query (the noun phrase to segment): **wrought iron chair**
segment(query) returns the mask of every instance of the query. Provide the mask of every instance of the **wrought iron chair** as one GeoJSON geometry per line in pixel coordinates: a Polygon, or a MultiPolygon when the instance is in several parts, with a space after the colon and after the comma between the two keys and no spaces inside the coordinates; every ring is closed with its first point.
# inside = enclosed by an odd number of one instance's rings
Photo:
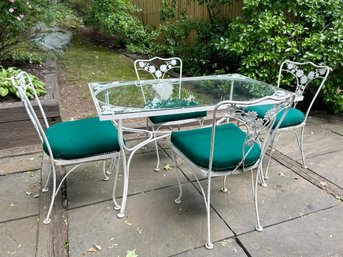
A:
{"type": "MultiPolygon", "coordinates": [[[[182,61],[179,57],[167,58],[154,57],[150,59],[139,59],[134,62],[134,66],[138,81],[141,80],[141,75],[144,73],[149,73],[154,80],[158,80],[159,83],[153,86],[155,97],[154,101],[167,100],[173,95],[173,87],[163,82],[169,71],[178,71],[178,76],[173,85],[177,84],[178,93],[177,94],[179,99],[181,98],[182,86],[181,88],[182,68],[182,61]]],[[[149,117],[147,126],[151,127],[154,132],[165,126],[171,126],[176,125],[180,125],[197,121],[202,125],[203,119],[207,114],[206,110],[205,111],[198,112],[179,114],[165,115],[161,116],[149,117]]],[[[157,157],[157,162],[155,171],[159,171],[160,161],[158,146],[155,139],[155,145],[157,157]]],[[[147,95],[141,86],[145,104],[150,104],[147,99],[147,95]]]]}
{"type": "MultiPolygon", "coordinates": [[[[330,71],[330,67],[317,65],[311,62],[304,62],[302,63],[286,60],[280,66],[277,84],[278,88],[283,81],[289,82],[295,80],[295,93],[299,99],[303,98],[304,91],[309,87],[309,83],[314,84],[313,81],[317,80],[320,82],[316,91],[306,111],[303,112],[297,108],[298,101],[294,101],[294,105],[290,108],[276,132],[291,131],[296,135],[298,146],[300,150],[302,159],[302,166],[307,169],[303,147],[304,131],[307,119],[311,109],[328,76],[330,71]],[[301,130],[298,135],[298,131],[301,130]]],[[[256,111],[259,117],[263,117],[270,107],[269,105],[258,106],[249,108],[250,111],[256,111]]],[[[273,150],[274,144],[276,137],[274,136],[271,141],[270,148],[270,152],[265,173],[263,178],[268,179],[268,172],[273,150]]],[[[279,113],[277,120],[282,116],[279,113]]]]}
{"type": "MultiPolygon", "coordinates": [[[[18,96],[20,97],[29,116],[42,143],[43,151],[50,158],[51,165],[47,179],[42,189],[43,192],[48,191],[48,185],[52,173],[52,193],[51,200],[47,215],[43,222],[45,224],[49,224],[51,220],[50,218],[55,199],[64,181],[69,174],[82,164],[86,162],[112,160],[109,171],[116,167],[114,185],[116,185],[119,165],[120,154],[122,153],[118,139],[115,126],[109,121],[101,121],[97,118],[90,118],[73,121],[63,122],[57,123],[49,126],[47,119],[41,104],[31,80],[26,72],[21,72],[16,77],[12,77],[12,82],[17,91],[18,96]],[[76,165],[67,172],[62,178],[58,185],[56,172],[57,166],[67,166],[69,165],[76,165]],[[35,101],[35,105],[29,99],[26,93],[28,91],[32,95],[35,101]]],[[[113,197],[114,204],[118,210],[120,207],[113,197]]],[[[106,179],[105,167],[104,163],[104,173],[106,179]]]]}
{"type": "MultiPolygon", "coordinates": [[[[213,117],[212,126],[190,130],[171,132],[171,138],[173,155],[176,173],[178,174],[176,156],[178,155],[190,165],[193,174],[200,188],[205,202],[207,215],[207,241],[205,245],[206,249],[212,249],[210,216],[211,180],[212,177],[224,176],[224,177],[250,170],[252,175],[252,189],[257,221],[256,230],[261,232],[263,229],[260,223],[257,200],[257,184],[259,179],[261,179],[261,173],[262,160],[265,154],[268,145],[270,132],[275,124],[275,116],[282,110],[287,110],[290,106],[295,96],[287,96],[277,99],[269,97],[249,102],[237,101],[224,101],[217,104],[213,113],[213,117]],[[269,100],[273,100],[273,106],[266,114],[264,118],[258,118],[256,112],[249,112],[245,108],[269,100]],[[229,122],[224,124],[218,124],[218,118],[223,117],[216,112],[225,105],[227,112],[226,117],[229,122]],[[207,191],[203,188],[196,173],[198,173],[207,178],[207,191]],[[261,143],[258,136],[266,134],[266,140],[261,143]],[[257,170],[255,183],[253,172],[256,167],[257,170]]],[[[182,195],[182,189],[179,177],[177,177],[179,186],[179,195],[175,202],[180,204],[182,195]]]]}

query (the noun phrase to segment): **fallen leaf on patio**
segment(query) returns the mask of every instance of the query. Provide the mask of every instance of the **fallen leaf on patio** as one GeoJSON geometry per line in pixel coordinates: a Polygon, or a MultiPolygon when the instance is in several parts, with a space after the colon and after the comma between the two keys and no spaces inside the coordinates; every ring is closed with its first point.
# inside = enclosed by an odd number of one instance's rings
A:
{"type": "Polygon", "coordinates": [[[126,257],[137,257],[139,256],[135,253],[136,249],[132,250],[133,251],[129,250],[128,249],[126,257]]]}
{"type": "Polygon", "coordinates": [[[284,177],[284,173],[280,172],[279,175],[279,176],[284,177]]]}
{"type": "Polygon", "coordinates": [[[305,213],[299,213],[299,215],[301,218],[304,214],[305,213]]]}
{"type": "Polygon", "coordinates": [[[226,246],[227,243],[226,240],[223,240],[223,242],[222,240],[220,244],[223,246],[226,246]]]}
{"type": "Polygon", "coordinates": [[[300,178],[298,177],[294,177],[295,180],[298,180],[300,178]]]}
{"type": "Polygon", "coordinates": [[[32,193],[30,192],[26,192],[24,193],[28,196],[32,195],[32,193]]]}
{"type": "Polygon", "coordinates": [[[101,251],[102,249],[102,247],[101,246],[96,244],[96,243],[93,242],[94,247],[98,250],[101,251]]]}
{"type": "Polygon", "coordinates": [[[93,247],[89,248],[86,252],[94,252],[98,251],[94,248],[93,247]]]}
{"type": "Polygon", "coordinates": [[[137,229],[137,231],[140,235],[142,232],[142,228],[141,230],[138,226],[137,229]]]}
{"type": "Polygon", "coordinates": [[[129,226],[133,225],[131,224],[133,223],[129,223],[128,220],[124,220],[126,221],[124,223],[129,226]]]}
{"type": "Polygon", "coordinates": [[[39,197],[39,194],[36,194],[32,197],[37,198],[39,197]]]}
{"type": "Polygon", "coordinates": [[[343,196],[337,195],[335,195],[335,198],[338,200],[343,200],[343,196]]]}
{"type": "Polygon", "coordinates": [[[164,170],[168,170],[172,169],[170,164],[167,164],[164,166],[164,170]]]}
{"type": "Polygon", "coordinates": [[[16,205],[13,203],[10,204],[11,208],[12,207],[16,205]]]}
{"type": "Polygon", "coordinates": [[[325,186],[327,183],[323,181],[322,182],[321,180],[320,185],[325,186]]]}

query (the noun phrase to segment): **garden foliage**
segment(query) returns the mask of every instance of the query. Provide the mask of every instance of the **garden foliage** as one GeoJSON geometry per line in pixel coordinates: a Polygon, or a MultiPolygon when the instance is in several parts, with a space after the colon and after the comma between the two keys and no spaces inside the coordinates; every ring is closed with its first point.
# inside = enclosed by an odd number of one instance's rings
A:
{"type": "Polygon", "coordinates": [[[121,44],[131,51],[142,53],[147,53],[150,44],[154,39],[154,33],[148,31],[148,28],[145,28],[138,18],[134,15],[138,10],[135,5],[133,5],[131,0],[92,0],[92,13],[89,22],[111,35],[120,34],[120,40],[119,44],[121,44]]]}
{"type": "Polygon", "coordinates": [[[317,64],[324,64],[333,68],[323,92],[324,101],[333,112],[343,112],[343,5],[341,0],[299,0],[295,1],[271,0],[244,0],[244,14],[229,25],[224,36],[223,35],[216,45],[217,49],[229,56],[236,56],[238,63],[238,72],[271,83],[275,83],[280,63],[286,59],[297,61],[311,61],[317,64]]]}
{"type": "MultiPolygon", "coordinates": [[[[0,97],[4,97],[8,95],[16,96],[16,90],[14,86],[12,84],[11,77],[14,76],[18,75],[21,71],[20,69],[17,69],[13,67],[10,67],[6,69],[0,66],[0,97]]],[[[35,76],[33,75],[29,75],[36,90],[38,96],[40,96],[46,94],[45,84],[41,81],[35,76]]],[[[30,87],[28,87],[26,91],[26,93],[29,98],[33,98],[33,93],[30,87]]]]}

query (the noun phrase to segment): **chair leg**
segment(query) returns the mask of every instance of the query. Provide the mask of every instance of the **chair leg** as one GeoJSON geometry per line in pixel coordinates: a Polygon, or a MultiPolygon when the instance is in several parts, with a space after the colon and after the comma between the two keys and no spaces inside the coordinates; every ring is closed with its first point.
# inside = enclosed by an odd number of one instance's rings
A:
{"type": "Polygon", "coordinates": [[[256,215],[256,225],[255,229],[260,232],[263,231],[263,227],[261,226],[260,221],[258,205],[257,194],[258,183],[259,177],[263,174],[259,174],[261,173],[262,166],[262,162],[261,161],[257,169],[257,172],[255,181],[254,182],[253,174],[253,170],[251,170],[252,178],[252,190],[254,202],[256,215]]]}
{"type": "MultiPolygon", "coordinates": [[[[53,185],[51,197],[51,200],[47,215],[45,219],[43,220],[43,224],[49,224],[51,222],[51,218],[50,217],[54,203],[56,194],[56,168],[53,162],[51,160],[51,164],[52,166],[49,174],[48,177],[50,176],[50,173],[52,173],[53,181],[53,185]]],[[[47,180],[48,182],[48,179],[47,180]]]]}
{"type": "Polygon", "coordinates": [[[305,160],[305,156],[303,146],[304,135],[304,131],[305,127],[303,126],[301,129],[300,139],[299,144],[300,152],[301,150],[302,161],[303,165],[302,163],[303,168],[307,168],[307,166],[305,160]]]}
{"type": "MultiPolygon", "coordinates": [[[[154,141],[156,151],[157,161],[156,167],[154,169],[155,173],[156,172],[160,171],[160,161],[159,150],[156,138],[156,133],[154,133],[153,134],[155,140],[154,141]]],[[[158,129],[154,130],[156,129],[152,126],[152,128],[153,132],[154,132],[158,129]]]]}
{"type": "Polygon", "coordinates": [[[210,206],[211,188],[211,177],[212,176],[208,175],[207,196],[207,198],[205,204],[206,204],[207,220],[207,241],[205,245],[205,248],[210,250],[213,249],[213,244],[211,241],[211,228],[210,211],[210,206]]]}
{"type": "Polygon", "coordinates": [[[266,185],[265,180],[268,180],[269,178],[268,174],[269,170],[270,162],[271,164],[272,155],[274,148],[274,144],[276,136],[276,132],[272,132],[274,133],[275,133],[275,134],[271,136],[271,141],[269,145],[270,145],[270,154],[269,154],[267,163],[265,172],[264,175],[262,169],[261,171],[261,175],[264,179],[263,182],[264,182],[262,186],[267,186],[267,183],[266,185]]]}
{"type": "Polygon", "coordinates": [[[53,166],[51,166],[49,170],[49,172],[46,180],[42,189],[42,192],[47,192],[49,190],[48,186],[50,179],[50,178],[52,171],[53,167],[52,169],[53,166]]]}
{"type": "MultiPolygon", "coordinates": [[[[103,163],[103,172],[104,178],[103,179],[104,181],[108,181],[109,180],[109,176],[107,176],[106,171],[106,160],[102,161],[103,163]]],[[[112,162],[110,165],[111,168],[112,164],[112,162]]]]}
{"type": "Polygon", "coordinates": [[[226,182],[227,176],[225,175],[223,179],[223,187],[219,190],[222,190],[220,191],[224,193],[228,192],[228,190],[226,186],[226,182]]]}
{"type": "Polygon", "coordinates": [[[113,168],[118,166],[117,165],[117,163],[116,165],[117,159],[119,157],[113,157],[115,158],[111,159],[109,168],[107,170],[106,167],[106,160],[103,161],[103,171],[104,179],[102,180],[107,181],[109,180],[109,176],[108,175],[112,174],[113,168]]]}
{"type": "Polygon", "coordinates": [[[176,155],[173,150],[173,152],[172,152],[174,163],[174,165],[176,173],[179,189],[179,196],[173,201],[177,204],[180,204],[181,202],[181,200],[183,192],[182,187],[179,176],[178,167],[177,162],[176,155]]]}
{"type": "Polygon", "coordinates": [[[127,197],[128,193],[128,189],[129,175],[130,161],[132,157],[132,152],[129,158],[128,163],[126,163],[126,158],[125,153],[126,152],[122,151],[122,156],[124,175],[124,184],[122,197],[122,201],[120,211],[117,215],[118,218],[122,218],[125,217],[125,212],[127,197]]]}
{"type": "Polygon", "coordinates": [[[121,206],[117,203],[116,198],[116,189],[118,178],[119,170],[119,166],[120,156],[113,158],[113,166],[115,166],[115,174],[113,188],[112,198],[114,205],[114,209],[116,210],[120,210],[121,206]]]}

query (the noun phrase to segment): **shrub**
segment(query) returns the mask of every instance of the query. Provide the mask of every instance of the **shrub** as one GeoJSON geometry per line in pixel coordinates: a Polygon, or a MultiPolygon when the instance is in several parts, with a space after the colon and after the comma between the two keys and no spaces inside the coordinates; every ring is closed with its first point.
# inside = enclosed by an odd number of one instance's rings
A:
{"type": "MultiPolygon", "coordinates": [[[[20,69],[17,69],[13,67],[10,67],[6,69],[0,66],[0,97],[6,97],[7,95],[11,95],[16,96],[16,90],[14,86],[12,84],[11,77],[14,76],[18,75],[21,71],[20,69]]],[[[29,74],[30,77],[32,81],[33,85],[36,90],[38,96],[40,96],[46,94],[45,84],[36,77],[36,76],[29,74]]],[[[29,98],[33,98],[33,93],[31,89],[29,88],[28,87],[26,93],[29,98]]]]}
{"type": "Polygon", "coordinates": [[[0,62],[5,59],[9,57],[11,52],[21,44],[29,39],[34,33],[32,29],[40,20],[41,16],[43,15],[46,8],[46,2],[37,0],[4,0],[0,2],[0,10],[1,14],[0,17],[0,62]]]}
{"type": "Polygon", "coordinates": [[[323,92],[324,101],[332,111],[337,113],[343,111],[343,96],[342,92],[343,70],[343,8],[341,0],[299,0],[295,1],[271,0],[244,0],[244,15],[237,18],[228,28],[226,33],[217,44],[217,48],[228,55],[237,57],[239,73],[275,84],[280,63],[285,59],[300,61],[311,61],[318,64],[325,64],[333,68],[323,92]]]}
{"type": "Polygon", "coordinates": [[[152,53],[155,54],[173,56],[177,55],[181,57],[185,65],[184,73],[190,75],[199,75],[203,74],[228,72],[235,69],[232,65],[228,66],[227,63],[233,63],[229,56],[217,49],[216,44],[220,36],[224,34],[230,21],[219,16],[220,12],[225,4],[230,3],[235,0],[216,0],[212,1],[198,0],[192,0],[197,2],[201,5],[205,5],[207,9],[209,17],[209,21],[198,20],[185,15],[185,10],[181,11],[180,18],[174,22],[169,20],[174,18],[178,7],[176,0],[162,0],[162,8],[160,12],[160,17],[163,22],[158,31],[159,35],[157,44],[153,46],[152,53]],[[194,42],[189,41],[190,38],[194,39],[194,42]]]}
{"type": "Polygon", "coordinates": [[[146,53],[149,47],[150,42],[155,41],[155,33],[150,33],[147,28],[144,27],[140,21],[140,20],[133,14],[139,10],[132,4],[131,0],[93,0],[91,17],[89,21],[93,24],[104,30],[107,34],[113,35],[120,34],[120,40],[119,44],[121,44],[129,49],[133,49],[137,52],[142,53],[146,53]]]}

